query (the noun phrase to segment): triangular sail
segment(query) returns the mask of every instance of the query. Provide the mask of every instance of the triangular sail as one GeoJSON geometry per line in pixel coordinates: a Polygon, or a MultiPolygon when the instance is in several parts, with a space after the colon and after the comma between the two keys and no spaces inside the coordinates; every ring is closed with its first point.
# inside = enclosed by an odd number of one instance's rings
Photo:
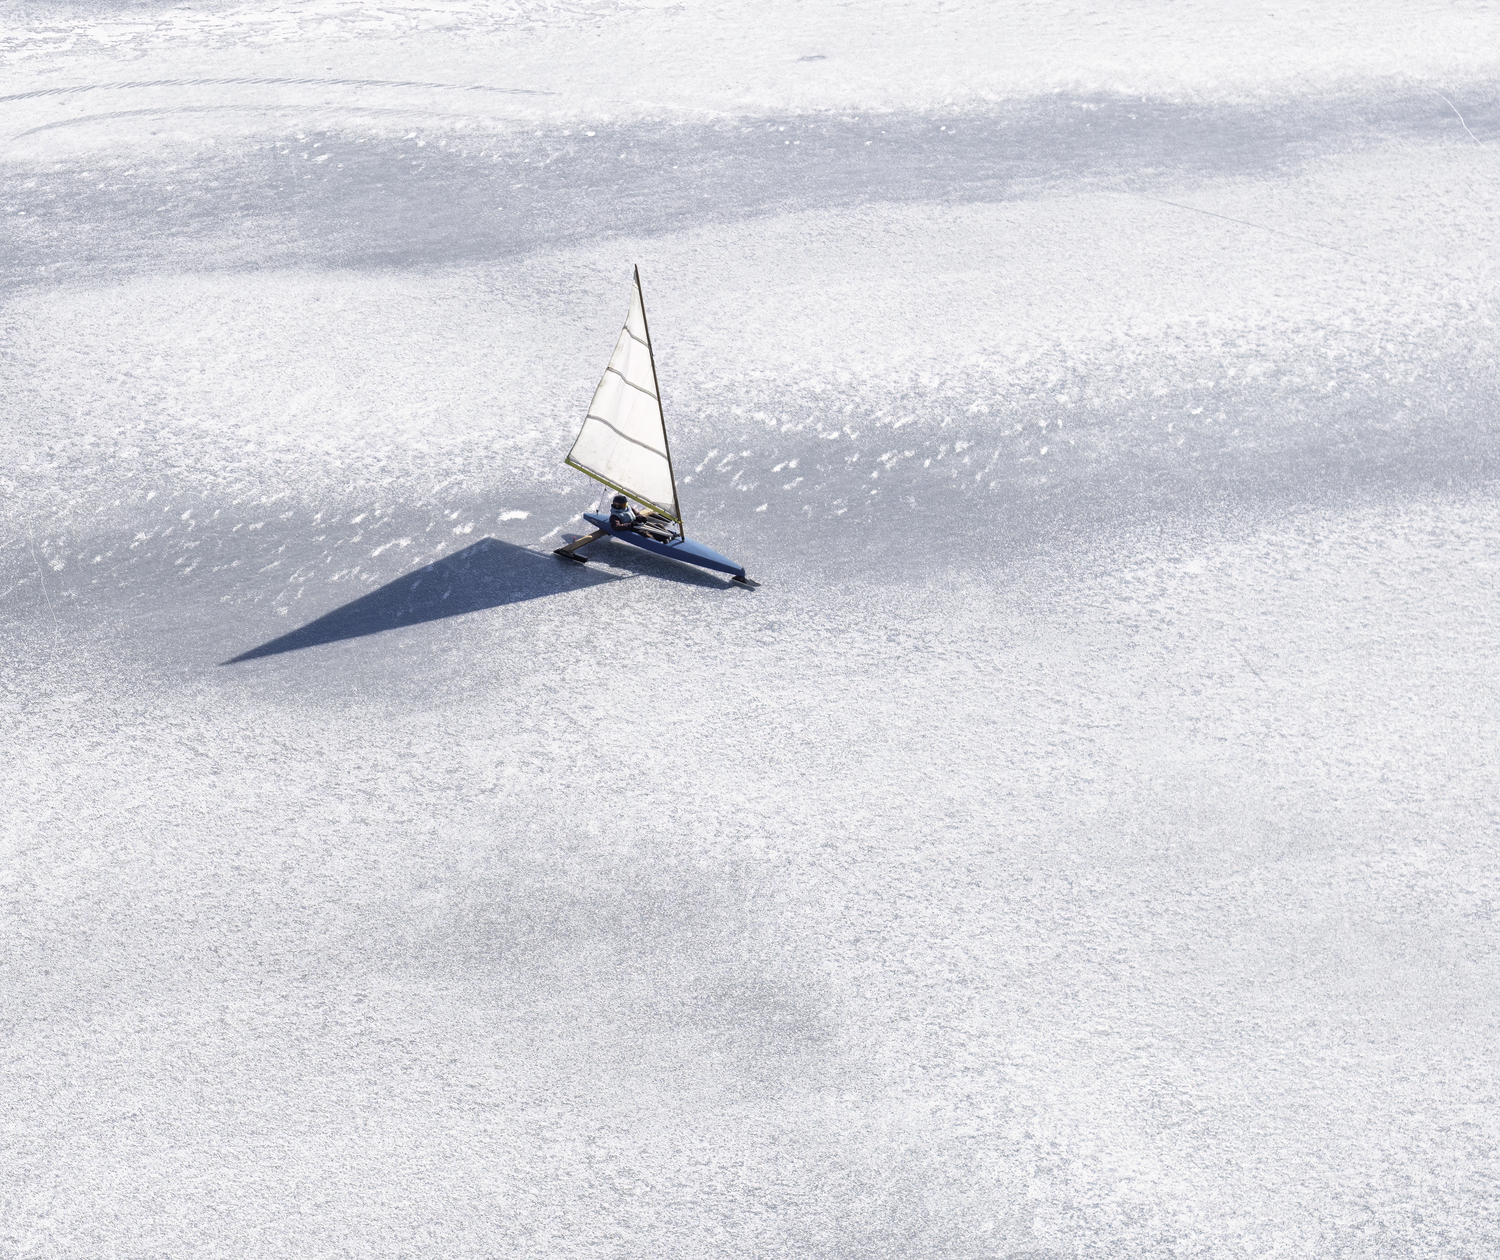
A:
{"type": "Polygon", "coordinates": [[[595,392],[584,422],[565,463],[680,523],[681,519],[638,272],[634,276],[629,312],[611,359],[595,392]]]}

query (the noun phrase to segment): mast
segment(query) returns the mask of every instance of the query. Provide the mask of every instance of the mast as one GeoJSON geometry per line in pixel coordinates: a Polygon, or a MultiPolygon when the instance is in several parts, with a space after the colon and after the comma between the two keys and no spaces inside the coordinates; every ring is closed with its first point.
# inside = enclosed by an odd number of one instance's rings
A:
{"type": "Polygon", "coordinates": [[[680,537],[685,539],[686,535],[678,488],[670,452],[670,444],[665,421],[665,411],[661,401],[660,378],[656,368],[653,343],[650,334],[643,293],[641,289],[638,264],[634,268],[634,282],[641,304],[642,321],[646,332],[647,347],[652,369],[652,375],[657,387],[657,402],[662,415],[662,436],[673,490],[674,506],[676,510],[680,537]]]}

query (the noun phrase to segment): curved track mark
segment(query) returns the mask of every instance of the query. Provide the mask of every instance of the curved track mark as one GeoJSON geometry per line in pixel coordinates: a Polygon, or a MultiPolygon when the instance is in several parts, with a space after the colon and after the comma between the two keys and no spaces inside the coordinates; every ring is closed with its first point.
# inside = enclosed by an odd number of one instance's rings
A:
{"type": "Polygon", "coordinates": [[[42,89],[0,97],[0,103],[49,96],[79,94],[96,90],[117,90],[142,88],[247,85],[287,85],[422,88],[527,95],[560,95],[555,91],[498,87],[486,85],[468,85],[407,81],[392,81],[348,79],[253,78],[245,77],[146,81],[113,83],[42,89]]]}
{"type": "Polygon", "coordinates": [[[100,121],[129,117],[220,112],[270,113],[282,108],[300,112],[371,115],[455,119],[466,119],[474,116],[465,114],[381,107],[331,106],[303,107],[293,106],[212,105],[204,106],[163,107],[121,111],[81,116],[40,125],[14,135],[11,139],[16,140],[42,132],[100,121]]]}

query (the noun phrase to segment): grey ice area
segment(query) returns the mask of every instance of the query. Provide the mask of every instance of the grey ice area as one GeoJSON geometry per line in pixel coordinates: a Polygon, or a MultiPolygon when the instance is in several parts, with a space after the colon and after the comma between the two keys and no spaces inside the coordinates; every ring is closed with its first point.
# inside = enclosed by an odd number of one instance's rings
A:
{"type": "MultiPolygon", "coordinates": [[[[609,235],[649,235],[791,211],[895,203],[962,204],[1044,199],[1086,185],[1138,196],[1169,196],[1229,178],[1292,180],[1329,155],[1463,138],[1465,126],[1486,136],[1500,135],[1500,105],[1487,90],[1444,96],[1418,89],[1294,104],[1179,104],[1109,95],[1061,95],[983,109],[658,123],[604,122],[453,136],[429,126],[404,139],[305,129],[287,137],[230,141],[214,151],[170,152],[168,161],[88,156],[38,162],[15,173],[34,182],[15,198],[28,212],[3,277],[10,284],[178,267],[426,267],[491,262],[609,235]]],[[[66,116],[20,133],[24,137],[110,119],[119,90],[103,86],[37,88],[6,99],[65,98],[66,116]]],[[[170,80],[143,114],[168,137],[179,109],[190,115],[218,107],[171,104],[194,82],[170,80]]],[[[1329,246],[1357,259],[1359,242],[1341,238],[1329,246]]]]}

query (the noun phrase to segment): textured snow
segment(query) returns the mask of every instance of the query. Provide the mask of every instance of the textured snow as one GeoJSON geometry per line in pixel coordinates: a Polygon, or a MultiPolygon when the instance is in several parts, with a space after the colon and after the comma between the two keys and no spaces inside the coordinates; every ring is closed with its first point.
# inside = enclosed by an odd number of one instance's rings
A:
{"type": "Polygon", "coordinates": [[[6,4],[0,339],[0,725],[6,743],[0,900],[5,940],[0,1252],[18,1257],[345,1256],[1477,1259],[1500,1251],[1496,1090],[1500,642],[1495,359],[1500,20],[1494,5],[646,4],[6,4]],[[640,263],[688,530],[762,580],[754,592],[605,542],[582,570],[551,558],[598,490],[561,464],[615,336],[632,263],[640,263]]]}

